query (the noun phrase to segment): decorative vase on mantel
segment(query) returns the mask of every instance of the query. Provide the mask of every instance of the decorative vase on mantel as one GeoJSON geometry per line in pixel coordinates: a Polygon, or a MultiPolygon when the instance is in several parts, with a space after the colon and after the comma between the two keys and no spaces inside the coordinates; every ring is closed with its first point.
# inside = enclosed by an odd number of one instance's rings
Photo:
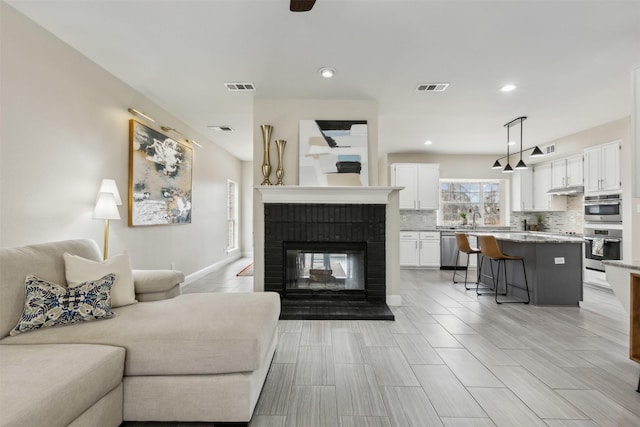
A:
{"type": "Polygon", "coordinates": [[[271,168],[269,153],[270,147],[270,143],[271,135],[273,130],[273,126],[269,125],[261,125],[262,134],[263,138],[263,145],[264,151],[262,167],[263,181],[260,185],[273,185],[270,181],[271,168]]]}
{"type": "Polygon", "coordinates": [[[286,144],[286,140],[275,140],[275,142],[278,154],[278,165],[276,170],[276,174],[277,180],[276,185],[284,185],[283,179],[284,175],[284,171],[282,165],[283,159],[283,155],[286,144]]]}

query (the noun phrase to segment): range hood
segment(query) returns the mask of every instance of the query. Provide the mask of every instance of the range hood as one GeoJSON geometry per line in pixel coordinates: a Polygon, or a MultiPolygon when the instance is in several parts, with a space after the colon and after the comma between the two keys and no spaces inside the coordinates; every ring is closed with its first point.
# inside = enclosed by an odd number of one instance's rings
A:
{"type": "Polygon", "coordinates": [[[548,195],[573,195],[580,194],[584,193],[584,186],[571,186],[567,187],[553,188],[548,191],[547,192],[548,195]]]}

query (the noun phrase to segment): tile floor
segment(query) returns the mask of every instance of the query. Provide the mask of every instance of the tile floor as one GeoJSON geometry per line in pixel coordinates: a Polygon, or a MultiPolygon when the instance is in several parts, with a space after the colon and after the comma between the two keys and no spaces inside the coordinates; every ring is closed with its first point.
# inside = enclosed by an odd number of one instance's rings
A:
{"type": "MultiPolygon", "coordinates": [[[[342,427],[415,426],[640,426],[640,393],[635,392],[640,366],[628,359],[628,318],[613,295],[585,287],[585,300],[580,307],[541,307],[521,305],[496,305],[491,296],[477,297],[473,291],[464,291],[463,284],[451,285],[449,272],[433,270],[402,270],[402,307],[392,307],[397,321],[280,321],[278,350],[251,423],[252,427],[295,427],[318,426],[342,427]]],[[[249,292],[252,288],[252,277],[235,277],[252,260],[242,259],[184,288],[183,293],[212,292],[249,292]]]]}

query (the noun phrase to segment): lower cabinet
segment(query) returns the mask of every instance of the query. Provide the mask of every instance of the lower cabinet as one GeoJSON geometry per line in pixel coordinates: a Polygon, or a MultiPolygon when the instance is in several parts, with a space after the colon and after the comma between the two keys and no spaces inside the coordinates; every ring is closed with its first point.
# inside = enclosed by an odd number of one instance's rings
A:
{"type": "Polygon", "coordinates": [[[406,231],[400,233],[400,267],[419,267],[440,268],[440,232],[430,232],[406,231]]]}

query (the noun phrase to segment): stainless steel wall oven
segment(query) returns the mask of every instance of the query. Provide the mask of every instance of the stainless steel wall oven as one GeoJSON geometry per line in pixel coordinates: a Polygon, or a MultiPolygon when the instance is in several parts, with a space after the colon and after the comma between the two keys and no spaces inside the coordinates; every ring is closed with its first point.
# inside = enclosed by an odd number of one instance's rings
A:
{"type": "Polygon", "coordinates": [[[605,270],[602,261],[607,260],[622,260],[622,230],[618,229],[585,227],[584,231],[585,245],[585,268],[604,272],[605,270]]]}
{"type": "Polygon", "coordinates": [[[585,196],[584,205],[584,218],[585,222],[607,222],[618,223],[622,221],[622,209],[621,194],[610,194],[609,195],[589,196],[585,196]]]}

